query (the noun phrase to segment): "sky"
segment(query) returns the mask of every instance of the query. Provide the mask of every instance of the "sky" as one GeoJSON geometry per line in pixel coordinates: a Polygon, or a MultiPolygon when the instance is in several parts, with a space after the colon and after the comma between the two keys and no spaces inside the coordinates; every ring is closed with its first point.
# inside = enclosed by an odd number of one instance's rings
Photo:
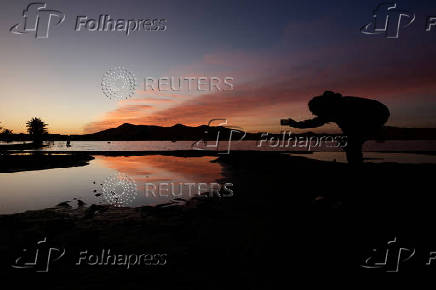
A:
{"type": "MultiPolygon", "coordinates": [[[[281,128],[278,120],[290,117],[299,120],[313,117],[307,107],[307,101],[327,90],[337,91],[343,94],[380,100],[390,108],[391,116],[388,125],[410,127],[436,127],[436,26],[430,31],[426,31],[428,16],[436,16],[436,1],[396,1],[398,8],[416,16],[415,21],[408,27],[401,27],[398,38],[387,38],[383,35],[367,35],[360,32],[361,27],[371,22],[373,12],[382,1],[254,1],[190,1],[157,1],[109,0],[80,1],[54,0],[45,2],[48,9],[62,11],[66,19],[57,26],[51,24],[47,39],[36,39],[33,32],[18,35],[8,31],[12,26],[23,22],[23,11],[31,1],[3,0],[0,21],[0,126],[11,129],[16,133],[25,132],[25,122],[36,115],[48,123],[49,133],[72,134],[90,133],[120,125],[124,123],[170,126],[178,123],[195,126],[208,123],[210,119],[225,118],[231,124],[253,132],[261,131],[278,132],[281,128]],[[134,19],[157,18],[166,20],[164,31],[137,31],[127,35],[118,31],[74,31],[78,15],[96,19],[102,14],[117,19],[134,19]],[[233,90],[189,91],[155,91],[143,88],[146,77],[203,77],[232,78],[233,90]],[[105,72],[121,65],[136,76],[137,86],[133,96],[121,101],[110,99],[102,92],[101,83],[105,72]]],[[[334,131],[338,128],[334,124],[318,129],[322,131],[334,131]]]]}

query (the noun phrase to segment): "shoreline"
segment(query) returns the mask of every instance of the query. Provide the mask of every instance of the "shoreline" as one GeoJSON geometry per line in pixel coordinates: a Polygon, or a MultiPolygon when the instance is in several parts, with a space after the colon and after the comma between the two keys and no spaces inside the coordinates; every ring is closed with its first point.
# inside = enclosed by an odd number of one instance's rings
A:
{"type": "MultiPolygon", "coordinates": [[[[215,285],[214,289],[223,289],[226,285],[220,273],[240,273],[241,268],[251,276],[261,276],[268,280],[289,270],[280,268],[284,259],[296,265],[306,265],[313,272],[324,272],[330,269],[347,273],[357,270],[373,245],[383,245],[387,239],[397,236],[403,241],[414,239],[430,247],[436,243],[427,229],[433,225],[436,197],[427,189],[432,187],[433,175],[436,165],[426,164],[367,163],[360,168],[353,168],[345,164],[308,159],[303,156],[290,156],[267,152],[256,154],[246,152],[220,156],[214,162],[222,163],[224,179],[234,183],[234,196],[230,198],[194,198],[181,205],[165,205],[122,208],[93,204],[72,208],[65,204],[46,209],[6,215],[0,215],[0,233],[4,239],[0,240],[0,254],[8,261],[14,261],[23,248],[27,248],[30,242],[39,241],[45,237],[57,247],[67,248],[69,252],[78,253],[84,249],[110,249],[122,253],[135,253],[140,250],[145,250],[168,254],[168,265],[152,271],[130,270],[124,276],[146,279],[151,288],[164,284],[169,288],[184,285],[215,285]],[[197,274],[189,275],[179,269],[193,269],[197,274]],[[405,211],[417,213],[413,215],[404,215],[405,211]],[[419,231],[415,224],[420,224],[423,230],[419,231]],[[316,260],[316,264],[309,263],[316,260]]],[[[83,285],[94,284],[111,276],[111,268],[74,267],[75,260],[64,259],[62,263],[53,264],[53,273],[59,279],[52,283],[71,289],[83,285]]],[[[21,275],[20,271],[11,271],[10,264],[4,264],[0,269],[6,273],[21,275]]],[[[250,289],[263,288],[253,283],[250,289]]]]}
{"type": "Polygon", "coordinates": [[[94,157],[88,154],[79,153],[77,154],[46,154],[37,152],[30,155],[26,155],[2,153],[0,155],[0,173],[12,173],[16,172],[40,170],[56,168],[66,168],[84,166],[88,165],[90,161],[94,159],[94,157]]]}
{"type": "MultiPolygon", "coordinates": [[[[190,158],[191,157],[223,157],[237,155],[266,156],[279,156],[289,154],[296,156],[312,155],[314,153],[331,153],[329,152],[303,151],[265,151],[243,150],[234,150],[229,154],[225,154],[221,151],[184,150],[162,151],[14,151],[0,151],[0,173],[9,173],[38,170],[57,168],[65,168],[85,166],[89,164],[90,161],[95,159],[95,156],[143,156],[156,155],[182,157],[190,158]]],[[[436,151],[365,151],[363,153],[407,154],[411,154],[435,156],[436,151]]],[[[337,153],[345,154],[345,152],[338,151],[337,153]]]]}

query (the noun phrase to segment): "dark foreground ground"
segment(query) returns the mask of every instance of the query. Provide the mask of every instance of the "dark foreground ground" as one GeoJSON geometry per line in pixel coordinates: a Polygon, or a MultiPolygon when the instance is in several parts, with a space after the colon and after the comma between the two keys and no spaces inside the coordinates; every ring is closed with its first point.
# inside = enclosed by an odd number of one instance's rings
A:
{"type": "Polygon", "coordinates": [[[371,164],[356,168],[344,164],[311,160],[284,154],[253,152],[233,152],[216,160],[224,165],[225,181],[233,183],[234,197],[202,197],[188,201],[185,205],[135,208],[117,208],[102,206],[85,206],[70,208],[64,204],[54,208],[0,217],[0,258],[2,281],[9,279],[16,283],[44,284],[45,289],[267,289],[287,288],[301,280],[308,284],[329,276],[329,280],[321,280],[325,285],[339,281],[346,277],[357,275],[367,280],[390,271],[402,274],[422,273],[432,275],[436,273],[436,260],[426,266],[436,248],[436,201],[434,189],[435,165],[371,164]],[[84,251],[95,256],[90,258],[91,263],[96,256],[101,255],[103,249],[122,255],[117,265],[91,265],[77,264],[84,251]],[[18,257],[34,257],[35,243],[46,238],[47,242],[40,245],[40,257],[36,266],[26,269],[17,269],[10,267],[18,257]],[[123,265],[124,255],[132,255],[132,264],[135,255],[148,254],[147,265],[123,265]],[[45,269],[49,260],[49,273],[36,273],[45,269]],[[66,254],[55,261],[64,248],[66,254]],[[389,252],[385,261],[387,247],[389,252]]]}

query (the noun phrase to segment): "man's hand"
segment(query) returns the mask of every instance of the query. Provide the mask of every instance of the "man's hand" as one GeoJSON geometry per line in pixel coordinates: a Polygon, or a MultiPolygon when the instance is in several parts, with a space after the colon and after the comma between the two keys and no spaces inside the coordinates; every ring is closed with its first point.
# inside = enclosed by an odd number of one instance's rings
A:
{"type": "Polygon", "coordinates": [[[298,123],[296,121],[290,118],[288,119],[282,119],[280,123],[281,123],[282,126],[291,126],[291,128],[294,124],[298,123]]]}
{"type": "Polygon", "coordinates": [[[286,126],[289,125],[289,119],[282,119],[281,118],[280,123],[282,126],[286,126]]]}

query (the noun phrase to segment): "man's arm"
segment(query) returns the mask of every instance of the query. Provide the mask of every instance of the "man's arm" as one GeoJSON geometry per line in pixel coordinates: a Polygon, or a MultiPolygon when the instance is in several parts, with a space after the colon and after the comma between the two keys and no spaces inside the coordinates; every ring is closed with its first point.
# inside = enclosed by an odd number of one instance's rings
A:
{"type": "Polygon", "coordinates": [[[281,124],[283,125],[287,125],[294,128],[304,129],[309,128],[314,128],[319,127],[325,124],[326,122],[322,119],[318,117],[316,117],[312,119],[299,122],[295,121],[296,120],[290,119],[282,120],[281,124]]]}

